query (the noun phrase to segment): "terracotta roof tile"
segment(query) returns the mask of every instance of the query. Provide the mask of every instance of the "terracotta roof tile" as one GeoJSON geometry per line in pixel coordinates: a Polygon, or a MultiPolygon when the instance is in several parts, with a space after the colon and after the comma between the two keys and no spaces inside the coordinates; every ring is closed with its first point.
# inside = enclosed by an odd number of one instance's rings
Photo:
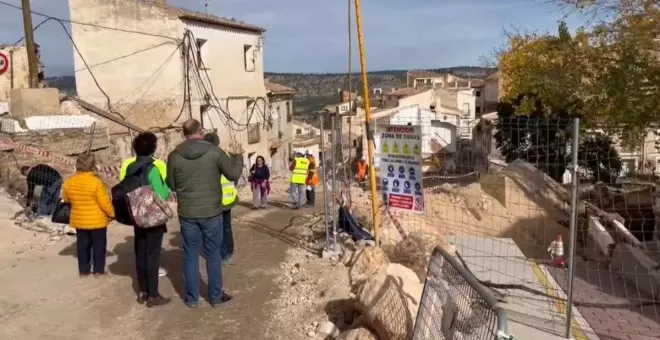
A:
{"type": "Polygon", "coordinates": [[[266,31],[264,28],[237,20],[233,18],[225,18],[210,14],[176,7],[165,4],[156,4],[157,6],[161,6],[170,11],[174,15],[178,16],[178,18],[183,19],[201,22],[213,25],[217,25],[261,34],[266,31]]]}
{"type": "Polygon", "coordinates": [[[291,94],[295,93],[295,90],[289,87],[276,83],[269,82],[265,82],[265,86],[268,93],[279,94],[291,94]]]}

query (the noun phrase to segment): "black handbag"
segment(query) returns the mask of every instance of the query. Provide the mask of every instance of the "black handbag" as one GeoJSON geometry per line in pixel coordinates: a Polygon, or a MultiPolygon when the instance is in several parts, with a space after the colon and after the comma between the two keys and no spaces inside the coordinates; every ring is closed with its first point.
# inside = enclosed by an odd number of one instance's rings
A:
{"type": "Polygon", "coordinates": [[[70,203],[66,203],[62,201],[58,201],[55,207],[51,220],[53,223],[68,224],[70,223],[70,219],[71,207],[70,203]]]}

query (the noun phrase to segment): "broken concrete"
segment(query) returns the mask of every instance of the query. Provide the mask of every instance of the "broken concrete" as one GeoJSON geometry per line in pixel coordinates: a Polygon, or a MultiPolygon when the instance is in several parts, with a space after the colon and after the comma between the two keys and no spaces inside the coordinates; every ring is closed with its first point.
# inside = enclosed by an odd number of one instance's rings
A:
{"type": "Polygon", "coordinates": [[[10,91],[9,110],[12,118],[17,119],[22,119],[33,116],[59,115],[61,111],[60,106],[60,97],[59,90],[55,88],[25,88],[21,89],[14,89],[10,91]]]}

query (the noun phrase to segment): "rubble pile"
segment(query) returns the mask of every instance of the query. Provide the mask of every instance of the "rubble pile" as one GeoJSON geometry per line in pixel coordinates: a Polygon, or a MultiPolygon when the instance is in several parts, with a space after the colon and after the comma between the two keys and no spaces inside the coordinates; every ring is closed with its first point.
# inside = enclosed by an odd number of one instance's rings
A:
{"type": "Polygon", "coordinates": [[[14,223],[18,226],[27,230],[36,232],[47,233],[51,235],[51,238],[56,240],[65,235],[69,235],[70,236],[75,235],[75,230],[69,226],[64,224],[53,223],[49,217],[41,217],[35,218],[27,216],[24,212],[19,212],[14,219],[14,223]]]}

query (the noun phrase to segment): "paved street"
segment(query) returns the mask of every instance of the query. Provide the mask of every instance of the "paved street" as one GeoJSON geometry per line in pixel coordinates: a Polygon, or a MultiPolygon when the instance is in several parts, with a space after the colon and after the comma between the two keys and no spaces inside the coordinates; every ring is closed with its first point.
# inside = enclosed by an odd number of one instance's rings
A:
{"type": "MultiPolygon", "coordinates": [[[[660,305],[654,304],[638,306],[644,302],[651,301],[650,297],[642,296],[634,285],[626,282],[618,275],[609,271],[606,267],[599,267],[593,263],[587,264],[581,260],[576,265],[576,278],[574,282],[574,300],[577,308],[590,325],[599,336],[601,340],[637,340],[656,339],[660,338],[660,305]]],[[[561,287],[566,287],[566,272],[561,270],[550,268],[549,270],[561,287]]],[[[639,280],[649,279],[645,276],[640,275],[639,280]]]]}
{"type": "MultiPolygon", "coordinates": [[[[561,311],[557,297],[562,298],[562,292],[556,290],[553,280],[548,278],[544,269],[536,266],[529,262],[511,239],[482,237],[461,236],[448,238],[455,246],[472,271],[480,280],[500,284],[513,284],[524,285],[530,291],[518,289],[497,289],[505,301],[501,306],[508,312],[508,331],[518,339],[528,339],[541,340],[562,339],[565,331],[565,316],[561,311]]],[[[585,339],[594,340],[598,339],[579,314],[575,316],[573,331],[576,339],[585,339]]]]}

